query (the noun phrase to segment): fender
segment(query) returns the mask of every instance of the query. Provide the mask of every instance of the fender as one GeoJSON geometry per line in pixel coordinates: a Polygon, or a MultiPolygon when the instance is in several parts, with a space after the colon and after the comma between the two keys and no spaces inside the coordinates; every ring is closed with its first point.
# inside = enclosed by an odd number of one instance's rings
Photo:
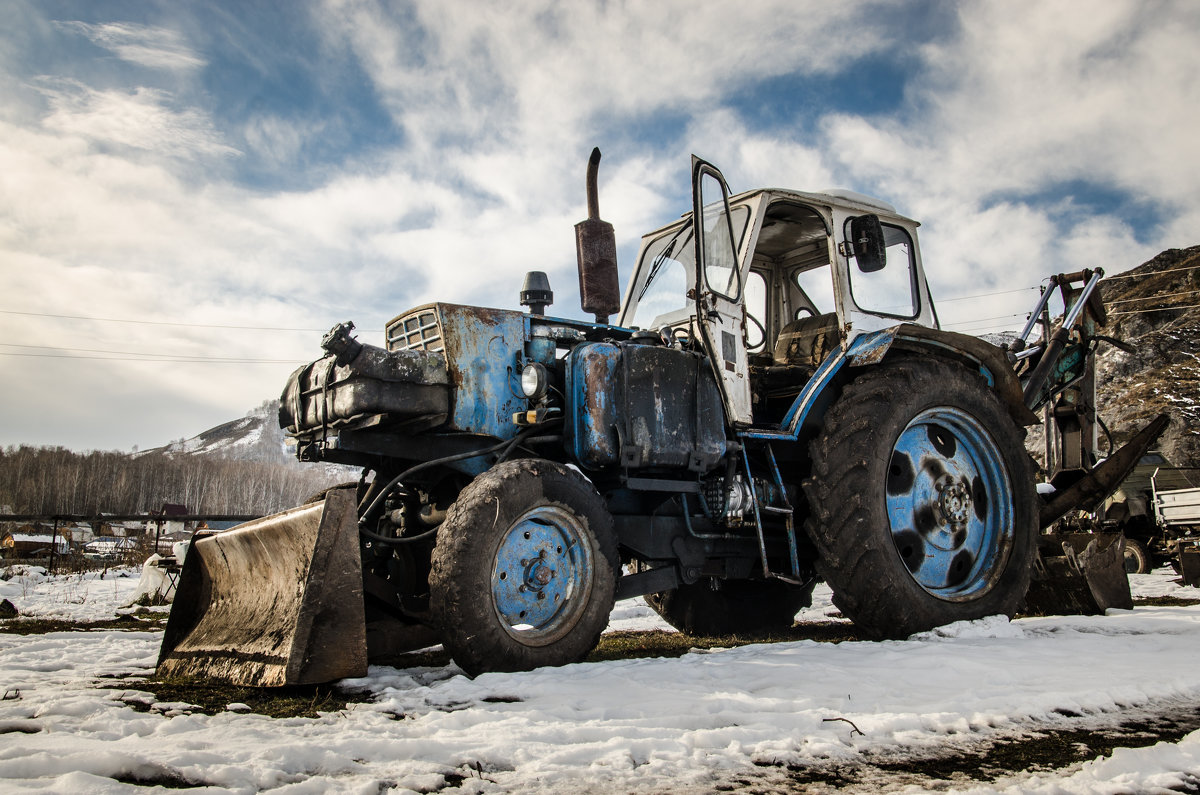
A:
{"type": "Polygon", "coordinates": [[[1019,425],[1026,426],[1040,422],[1039,416],[1025,406],[1020,382],[1001,349],[976,337],[912,324],[902,324],[883,330],[863,333],[834,349],[822,363],[798,396],[785,416],[778,431],[749,430],[738,434],[744,438],[771,440],[798,440],[805,425],[822,414],[831,396],[830,388],[846,380],[841,371],[847,367],[863,367],[879,364],[897,351],[906,351],[953,360],[979,371],[1019,425]]]}
{"type": "Polygon", "coordinates": [[[964,334],[911,324],[903,324],[888,330],[895,336],[889,348],[910,351],[947,358],[978,369],[1004,404],[1015,422],[1023,427],[1041,422],[1040,416],[1026,407],[1022,387],[1012,366],[1002,349],[979,338],[964,334]]]}

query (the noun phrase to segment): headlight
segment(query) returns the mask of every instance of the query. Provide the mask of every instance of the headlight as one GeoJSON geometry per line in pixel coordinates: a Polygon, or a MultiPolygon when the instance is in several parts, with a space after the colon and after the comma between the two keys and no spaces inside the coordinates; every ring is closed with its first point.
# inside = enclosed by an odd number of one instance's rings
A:
{"type": "Polygon", "coordinates": [[[548,374],[546,369],[543,365],[536,363],[529,363],[523,369],[521,375],[521,386],[523,394],[531,400],[539,399],[546,394],[548,387],[548,374]]]}

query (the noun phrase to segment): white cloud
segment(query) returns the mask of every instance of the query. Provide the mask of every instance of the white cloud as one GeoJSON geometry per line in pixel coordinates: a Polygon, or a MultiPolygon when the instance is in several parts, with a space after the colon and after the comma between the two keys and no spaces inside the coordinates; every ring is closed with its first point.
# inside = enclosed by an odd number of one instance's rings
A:
{"type": "Polygon", "coordinates": [[[469,152],[472,160],[462,175],[470,181],[480,174],[479,160],[511,159],[503,178],[495,181],[522,195],[554,195],[548,185],[560,187],[568,156],[585,158],[595,135],[624,136],[623,126],[659,116],[705,114],[729,95],[765,78],[792,73],[828,73],[883,44],[878,32],[864,27],[862,3],[770,2],[737,5],[675,1],[641,5],[537,2],[491,6],[462,2],[419,2],[411,12],[392,14],[380,3],[328,0],[323,28],[357,52],[380,96],[421,156],[452,165],[458,152],[469,152]]]}
{"type": "Polygon", "coordinates": [[[206,114],[196,108],[170,109],[172,98],[166,91],[139,86],[131,91],[95,90],[75,81],[45,80],[38,86],[49,100],[52,111],[42,122],[45,127],[70,135],[82,136],[100,144],[132,147],[174,157],[183,158],[240,155],[239,151],[223,142],[206,114]]]}
{"type": "Polygon", "coordinates": [[[248,119],[242,130],[242,135],[251,150],[248,154],[258,161],[266,161],[273,167],[281,169],[292,168],[298,161],[304,147],[322,135],[325,129],[325,123],[306,124],[297,120],[291,120],[268,114],[259,114],[248,119]]]}
{"type": "Polygon", "coordinates": [[[957,5],[962,34],[922,50],[927,71],[914,84],[909,114],[881,122],[839,117],[828,122],[833,148],[851,168],[874,169],[905,179],[914,191],[971,192],[980,197],[1013,190],[1032,191],[1059,180],[1089,180],[1114,183],[1126,190],[1158,200],[1196,199],[1196,184],[1178,165],[1178,153],[1187,150],[1200,115],[1200,50],[1187,44],[1200,26],[1200,5],[1127,2],[1090,4],[1085,14],[1075,2],[1002,2],[957,5]]]}
{"type": "MultiPolygon", "coordinates": [[[[1200,51],[1189,44],[1200,27],[1200,5],[1122,2],[1088,4],[1085,13],[1077,2],[1006,2],[958,4],[959,33],[921,50],[923,68],[910,83],[907,108],[900,114],[877,119],[839,113],[824,119],[825,151],[838,157],[844,174],[892,199],[902,210],[927,221],[922,237],[927,268],[948,296],[1032,285],[1051,273],[1101,265],[1111,272],[1133,266],[1167,246],[1194,243],[1195,230],[1181,233],[1174,216],[1200,206],[1200,191],[1194,179],[1193,133],[1200,125],[1200,51]],[[1129,219],[1082,210],[1078,205],[1044,198],[1075,188],[1085,193],[1096,187],[1161,207],[1163,229],[1148,240],[1136,241],[1129,219]]],[[[942,320],[962,312],[977,316],[1003,314],[966,303],[947,307],[942,320]]],[[[1008,309],[1016,298],[991,298],[1008,309]]]]}
{"type": "MultiPolygon", "coordinates": [[[[1200,21],[1200,5],[1111,3],[1092,7],[1055,2],[954,4],[959,24],[906,60],[916,64],[901,109],[872,115],[785,106],[774,110],[786,122],[764,131],[734,108],[763,80],[836,74],[862,55],[902,51],[904,33],[884,26],[875,3],[765,2],[729,4],[665,0],[654,4],[521,2],[498,5],[422,0],[404,8],[365,0],[329,0],[313,15],[325,38],[320,51],[355,58],[403,136],[393,151],[354,152],[310,180],[316,188],[278,192],[239,184],[238,167],[303,169],[304,152],[325,132],[322,118],[293,123],[285,112],[217,122],[206,109],[212,100],[189,85],[207,58],[172,30],[124,23],[66,25],[122,60],[168,73],[171,91],[149,85],[141,68],[123,85],[108,71],[104,87],[57,75],[22,78],[42,90],[49,108],[34,116],[34,102],[6,114],[0,135],[0,309],[220,324],[319,328],[347,318],[370,330],[407,307],[433,299],[514,307],[524,271],[548,270],[557,296],[553,312],[577,316],[573,224],[584,217],[584,168],[592,144],[602,146],[601,214],[617,228],[623,277],[628,275],[639,236],[687,209],[689,151],[713,159],[737,190],[765,186],[816,190],[837,185],[878,194],[927,223],[920,231],[927,268],[938,295],[949,297],[1030,286],[1054,271],[1135,264],[1165,246],[1192,245],[1200,214],[1192,139],[1200,114],[1200,59],[1191,43],[1200,21]],[[1156,203],[1165,212],[1162,234],[1142,243],[1127,220],[1046,200],[1067,183],[1093,183],[1156,203]]],[[[128,433],[142,416],[163,421],[123,443],[149,446],[205,427],[199,419],[167,429],[163,405],[200,407],[215,421],[237,415],[278,391],[290,366],[110,364],[86,387],[128,433]]],[[[0,335],[7,340],[128,350],[186,351],[193,355],[310,359],[320,334],[87,324],[0,314],[0,335]]],[[[1033,299],[1020,294],[941,306],[947,322],[1022,311],[1033,299]]],[[[0,357],[0,378],[49,390],[53,383],[11,357],[0,357]]],[[[21,411],[38,412],[37,391],[21,399],[21,411]]],[[[78,365],[81,379],[101,365],[78,365]]]]}
{"type": "Polygon", "coordinates": [[[119,22],[92,24],[76,21],[56,22],[58,28],[82,34],[96,45],[112,52],[123,60],[153,69],[162,69],[176,71],[189,71],[202,68],[207,63],[188,44],[183,36],[177,31],[165,28],[119,22]]]}

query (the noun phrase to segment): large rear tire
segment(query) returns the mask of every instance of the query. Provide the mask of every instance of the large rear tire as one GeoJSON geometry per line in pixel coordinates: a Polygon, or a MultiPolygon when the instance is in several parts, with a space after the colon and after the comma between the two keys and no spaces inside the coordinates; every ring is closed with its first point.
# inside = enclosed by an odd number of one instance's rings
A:
{"type": "Polygon", "coordinates": [[[648,605],[680,632],[695,636],[759,635],[785,631],[793,626],[796,613],[811,604],[814,582],[804,586],[792,585],[779,580],[726,580],[715,590],[707,580],[682,586],[670,591],[646,595],[648,605]]]}
{"type": "Polygon", "coordinates": [[[504,462],[477,477],[459,495],[439,529],[430,574],[431,608],[446,649],[461,668],[471,676],[490,671],[518,671],[579,661],[596,645],[613,609],[618,558],[612,518],[594,487],[577,472],[551,461],[532,459],[504,462]]]}
{"type": "Polygon", "coordinates": [[[1014,615],[1028,588],[1037,532],[1037,503],[1031,461],[1023,446],[1023,432],[979,374],[945,361],[900,359],[870,368],[850,384],[827,414],[824,431],[812,442],[813,475],[804,484],[812,512],[806,528],[819,551],[817,570],[832,587],[834,603],[866,633],[876,638],[900,638],[944,624],[999,614],[1014,615]]]}

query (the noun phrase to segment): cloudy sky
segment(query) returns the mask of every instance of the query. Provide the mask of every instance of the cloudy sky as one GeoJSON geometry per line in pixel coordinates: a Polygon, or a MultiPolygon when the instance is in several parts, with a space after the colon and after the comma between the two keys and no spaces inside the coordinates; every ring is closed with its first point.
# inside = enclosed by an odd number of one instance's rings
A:
{"type": "Polygon", "coordinates": [[[407,308],[434,299],[514,308],[524,272],[547,270],[558,299],[552,312],[578,318],[572,225],[587,215],[582,187],[587,154],[601,146],[601,212],[616,228],[625,279],[641,235],[686,210],[690,153],[719,164],[734,190],[771,186],[816,190],[838,186],[884,197],[923,223],[921,243],[943,324],[974,333],[1018,326],[1047,274],[1089,266],[1126,271],[1164,249],[1200,244],[1200,3],[1141,1],[926,2],[791,0],[608,2],[413,0],[78,2],[3,0],[0,9],[0,371],[4,388],[0,444],[54,444],[81,450],[156,446],[239,416],[279,392],[291,369],[318,356],[321,332],[340,320],[355,320],[365,341],[379,342],[385,321],[407,308]]]}

